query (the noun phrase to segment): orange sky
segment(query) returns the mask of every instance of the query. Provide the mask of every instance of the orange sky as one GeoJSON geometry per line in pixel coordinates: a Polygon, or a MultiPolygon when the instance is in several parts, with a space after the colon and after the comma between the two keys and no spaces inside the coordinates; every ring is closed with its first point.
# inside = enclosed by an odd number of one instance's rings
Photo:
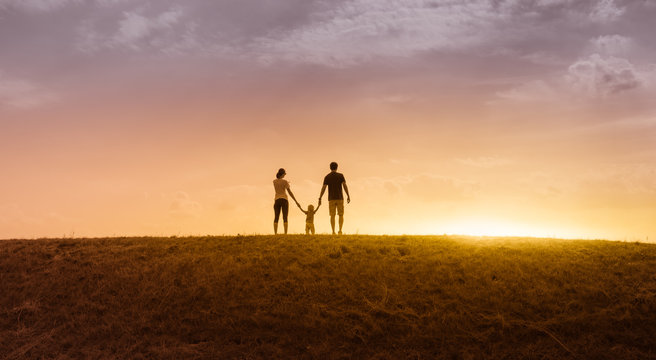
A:
{"type": "MultiPolygon", "coordinates": [[[[457,234],[605,238],[625,240],[656,239],[656,107],[652,101],[656,88],[656,49],[652,40],[655,5],[616,0],[544,1],[519,6],[513,1],[466,0],[456,5],[446,1],[352,1],[230,2],[189,1],[182,5],[175,2],[115,1],[1,1],[0,6],[0,159],[0,238],[83,236],[243,234],[272,233],[273,180],[278,167],[283,167],[301,204],[315,203],[330,161],[337,161],[348,182],[353,202],[346,207],[345,232],[365,234],[457,234]]],[[[290,232],[304,231],[304,214],[291,208],[290,232]]],[[[326,206],[314,220],[319,234],[331,231],[326,206]]]]}

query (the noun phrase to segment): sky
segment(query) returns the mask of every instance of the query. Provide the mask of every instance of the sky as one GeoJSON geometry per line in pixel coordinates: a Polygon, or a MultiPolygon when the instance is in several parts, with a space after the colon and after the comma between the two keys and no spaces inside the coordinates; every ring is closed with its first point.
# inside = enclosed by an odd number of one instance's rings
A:
{"type": "MultiPolygon", "coordinates": [[[[337,161],[349,187],[352,202],[346,205],[344,231],[351,234],[442,234],[501,235],[651,241],[656,240],[656,95],[656,0],[218,0],[0,0],[0,238],[272,234],[274,192],[272,182],[279,167],[284,167],[293,192],[304,207],[316,202],[330,162],[337,161]]],[[[304,215],[291,204],[289,221],[291,233],[304,232],[304,215]]],[[[330,232],[328,209],[324,204],[314,219],[318,233],[330,232]]]]}

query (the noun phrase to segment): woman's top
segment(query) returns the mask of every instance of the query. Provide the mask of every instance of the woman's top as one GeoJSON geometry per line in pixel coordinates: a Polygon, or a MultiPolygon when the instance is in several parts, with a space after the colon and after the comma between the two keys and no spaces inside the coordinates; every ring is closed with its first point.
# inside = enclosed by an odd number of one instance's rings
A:
{"type": "Polygon", "coordinates": [[[273,182],[274,187],[275,191],[275,196],[274,201],[280,198],[284,199],[288,199],[287,198],[286,190],[290,188],[289,182],[287,180],[281,179],[277,179],[273,180],[273,182]]]}

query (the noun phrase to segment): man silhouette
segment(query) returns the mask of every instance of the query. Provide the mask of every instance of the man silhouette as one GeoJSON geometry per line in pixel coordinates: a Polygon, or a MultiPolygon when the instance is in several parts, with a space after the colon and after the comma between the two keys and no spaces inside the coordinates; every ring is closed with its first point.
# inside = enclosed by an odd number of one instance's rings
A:
{"type": "Polygon", "coordinates": [[[338,234],[342,234],[344,208],[344,204],[342,186],[347,195],[347,203],[350,203],[350,195],[343,174],[337,172],[338,164],[335,162],[330,162],[330,168],[331,172],[325,176],[319,199],[319,206],[321,203],[322,197],[327,186],[328,188],[329,211],[331,226],[333,236],[335,233],[335,214],[339,214],[339,230],[338,234]]]}

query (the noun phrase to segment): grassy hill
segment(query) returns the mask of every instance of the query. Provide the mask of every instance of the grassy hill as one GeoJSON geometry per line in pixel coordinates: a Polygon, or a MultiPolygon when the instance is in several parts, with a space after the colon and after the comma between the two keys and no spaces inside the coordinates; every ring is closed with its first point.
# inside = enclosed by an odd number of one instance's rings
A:
{"type": "Polygon", "coordinates": [[[489,239],[425,236],[316,236],[292,235],[176,238],[131,238],[0,241],[0,359],[136,358],[187,359],[338,359],[361,358],[390,359],[556,359],[579,358],[608,359],[656,359],[656,245],[634,243],[524,239],[489,239]]]}

